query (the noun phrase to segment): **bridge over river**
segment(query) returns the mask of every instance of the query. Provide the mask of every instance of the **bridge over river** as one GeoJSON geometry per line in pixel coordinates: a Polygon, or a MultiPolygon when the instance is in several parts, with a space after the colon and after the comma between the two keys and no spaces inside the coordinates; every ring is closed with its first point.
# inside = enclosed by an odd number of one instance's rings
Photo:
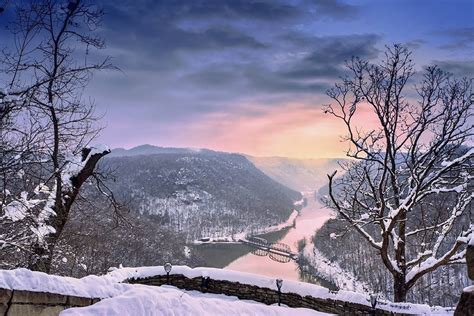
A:
{"type": "Polygon", "coordinates": [[[292,260],[298,261],[298,254],[291,251],[290,247],[286,244],[278,242],[276,243],[269,243],[266,239],[254,236],[248,236],[244,239],[240,239],[239,242],[250,246],[256,248],[252,253],[258,256],[269,256],[269,258],[277,262],[286,263],[292,260]]]}

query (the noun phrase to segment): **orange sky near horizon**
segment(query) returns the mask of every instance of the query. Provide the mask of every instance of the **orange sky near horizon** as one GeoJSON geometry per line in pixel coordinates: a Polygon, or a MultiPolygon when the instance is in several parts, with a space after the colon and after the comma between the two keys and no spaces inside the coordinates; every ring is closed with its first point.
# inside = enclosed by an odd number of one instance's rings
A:
{"type": "MultiPolygon", "coordinates": [[[[328,114],[323,113],[321,107],[302,102],[292,102],[276,107],[261,106],[253,104],[239,105],[237,112],[219,112],[209,114],[185,127],[175,131],[178,135],[178,144],[180,138],[185,143],[193,144],[192,147],[207,148],[221,151],[242,153],[254,156],[277,156],[306,159],[311,158],[337,158],[346,157],[345,153],[349,145],[340,138],[346,134],[344,126],[339,120],[328,114]]],[[[369,126],[375,123],[366,110],[361,112],[358,117],[358,121],[364,125],[369,126]]]]}

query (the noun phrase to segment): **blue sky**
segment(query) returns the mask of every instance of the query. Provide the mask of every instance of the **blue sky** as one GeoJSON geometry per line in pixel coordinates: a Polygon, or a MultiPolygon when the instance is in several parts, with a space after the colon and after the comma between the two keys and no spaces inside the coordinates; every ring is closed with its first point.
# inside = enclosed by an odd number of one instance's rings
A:
{"type": "MultiPolygon", "coordinates": [[[[129,147],[145,143],[167,146],[208,147],[219,150],[243,152],[258,155],[275,155],[313,157],[338,155],[341,147],[330,145],[338,142],[339,128],[319,114],[321,105],[327,101],[324,92],[343,72],[343,63],[354,55],[374,61],[380,56],[385,44],[402,43],[411,47],[418,70],[435,62],[457,75],[474,76],[474,1],[453,0],[413,1],[406,0],[394,1],[293,0],[249,1],[240,0],[184,1],[126,0],[122,1],[98,0],[97,4],[104,8],[105,16],[100,32],[108,46],[101,54],[113,56],[114,63],[122,71],[97,74],[86,92],[97,101],[98,113],[105,113],[103,121],[106,127],[99,139],[113,147],[129,147]]],[[[3,31],[0,40],[9,34],[3,31]]],[[[4,23],[9,15],[4,13],[4,23]]]]}

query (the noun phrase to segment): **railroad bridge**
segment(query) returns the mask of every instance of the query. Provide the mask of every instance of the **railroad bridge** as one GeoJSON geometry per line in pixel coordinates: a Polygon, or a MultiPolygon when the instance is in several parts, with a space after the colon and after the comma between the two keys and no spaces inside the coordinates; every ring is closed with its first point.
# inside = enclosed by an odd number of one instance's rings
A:
{"type": "Polygon", "coordinates": [[[240,239],[239,242],[250,246],[256,248],[251,252],[258,256],[269,256],[269,258],[277,262],[286,263],[292,260],[298,261],[298,254],[292,252],[290,248],[287,244],[281,243],[270,243],[265,239],[260,237],[252,236],[247,236],[243,239],[240,239]]]}

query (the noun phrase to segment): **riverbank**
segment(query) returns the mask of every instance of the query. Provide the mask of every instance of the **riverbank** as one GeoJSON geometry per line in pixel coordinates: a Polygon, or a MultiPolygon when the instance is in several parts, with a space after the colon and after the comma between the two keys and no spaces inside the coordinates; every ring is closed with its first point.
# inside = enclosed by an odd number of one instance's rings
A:
{"type": "MultiPolygon", "coordinates": [[[[314,234],[327,220],[333,216],[333,212],[322,205],[319,201],[314,198],[314,192],[304,192],[304,198],[306,198],[306,206],[302,208],[295,220],[293,226],[288,228],[281,238],[275,241],[269,241],[274,242],[284,243],[288,245],[293,252],[298,252],[298,248],[297,244],[299,240],[305,239],[309,241],[314,234]]],[[[266,276],[298,281],[306,279],[300,273],[297,263],[294,260],[287,263],[281,263],[273,261],[267,256],[256,256],[251,253],[247,253],[233,261],[226,266],[225,269],[244,272],[259,274],[266,276]]]]}
{"type": "MultiPolygon", "coordinates": [[[[239,258],[251,253],[254,248],[238,242],[206,242],[193,245],[194,251],[199,254],[202,266],[217,268],[224,268],[239,258]]],[[[271,243],[281,240],[288,232],[289,227],[284,229],[257,236],[267,240],[271,243]]]]}
{"type": "MultiPolygon", "coordinates": [[[[290,218],[285,225],[281,224],[282,229],[259,235],[271,243],[279,242],[287,244],[293,252],[298,252],[298,241],[305,239],[306,241],[302,254],[304,264],[300,263],[301,267],[294,261],[283,263],[273,261],[267,256],[261,257],[251,253],[254,249],[246,245],[233,242],[212,241],[199,243],[195,246],[203,261],[203,265],[211,267],[222,268],[229,270],[259,274],[272,277],[318,284],[333,289],[339,288],[346,289],[353,289],[367,294],[368,288],[365,284],[360,284],[355,277],[338,266],[332,263],[317,250],[312,242],[314,234],[334,215],[332,211],[321,204],[313,192],[304,192],[306,204],[292,221],[293,225],[289,226],[290,218]]],[[[275,225],[273,229],[279,226],[275,225]]]]}
{"type": "MultiPolygon", "coordinates": [[[[213,243],[239,243],[239,240],[245,239],[246,236],[258,236],[270,233],[281,231],[291,227],[295,226],[296,219],[300,214],[298,210],[294,209],[286,221],[282,223],[266,227],[255,229],[244,230],[244,231],[230,236],[208,237],[204,237],[198,240],[194,240],[192,243],[195,245],[199,245],[213,243]]],[[[294,203],[295,207],[303,207],[305,199],[303,199],[294,203]]]]}
{"type": "Polygon", "coordinates": [[[301,259],[299,263],[302,271],[313,276],[326,281],[329,286],[335,290],[341,289],[351,291],[368,294],[373,293],[368,284],[362,282],[352,273],[343,269],[336,262],[332,262],[327,258],[311,243],[306,246],[300,254],[301,259]]]}
{"type": "Polygon", "coordinates": [[[298,210],[293,210],[287,220],[283,223],[267,227],[257,229],[247,230],[230,236],[212,237],[205,237],[198,240],[194,240],[192,244],[197,245],[223,243],[236,244],[240,244],[239,240],[245,239],[246,236],[259,236],[267,234],[281,231],[291,227],[295,225],[295,221],[299,214],[298,210]]]}

